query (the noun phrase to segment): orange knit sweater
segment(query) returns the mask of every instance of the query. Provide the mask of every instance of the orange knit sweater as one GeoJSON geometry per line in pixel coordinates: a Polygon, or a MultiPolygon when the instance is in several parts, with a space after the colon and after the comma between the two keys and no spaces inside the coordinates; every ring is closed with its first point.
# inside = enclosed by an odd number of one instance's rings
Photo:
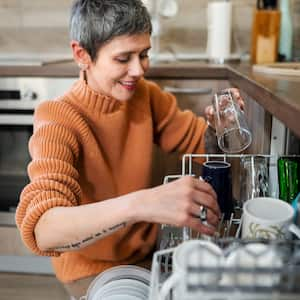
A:
{"type": "Polygon", "coordinates": [[[80,78],[66,94],[55,100],[43,102],[35,111],[34,124],[34,132],[28,144],[32,160],[28,167],[28,171],[31,182],[22,191],[16,214],[16,222],[25,243],[35,254],[53,256],[52,261],[57,277],[64,283],[99,273],[112,266],[123,264],[139,264],[153,249],[157,235],[157,228],[154,224],[140,223],[125,227],[85,248],[72,252],[42,252],[37,246],[34,234],[34,228],[42,214],[53,207],[62,206],[73,206],[100,201],[148,187],[151,169],[153,143],[157,143],[165,152],[178,151],[182,153],[204,153],[204,133],[207,127],[204,119],[195,117],[190,111],[180,111],[177,107],[175,98],[170,94],[164,92],[155,84],[145,80],[141,80],[132,99],[126,102],[121,102],[98,93],[90,89],[84,80],[80,78]]]}

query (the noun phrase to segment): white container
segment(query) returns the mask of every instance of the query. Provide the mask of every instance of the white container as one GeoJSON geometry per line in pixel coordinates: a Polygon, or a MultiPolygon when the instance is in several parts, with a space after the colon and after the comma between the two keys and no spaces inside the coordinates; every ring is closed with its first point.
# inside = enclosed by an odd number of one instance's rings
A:
{"type": "Polygon", "coordinates": [[[208,3],[207,14],[207,26],[208,30],[207,47],[207,54],[210,59],[216,62],[222,63],[229,58],[231,51],[231,42],[232,20],[232,3],[228,1],[217,1],[208,3]]]}

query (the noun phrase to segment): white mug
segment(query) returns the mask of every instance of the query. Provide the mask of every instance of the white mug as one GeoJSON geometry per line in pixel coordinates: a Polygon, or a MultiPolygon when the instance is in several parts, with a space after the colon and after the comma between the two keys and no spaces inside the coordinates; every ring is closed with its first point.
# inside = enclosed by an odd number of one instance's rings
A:
{"type": "Polygon", "coordinates": [[[282,257],[275,247],[262,243],[255,242],[244,245],[240,245],[233,249],[231,251],[226,259],[224,264],[225,270],[223,277],[220,284],[226,286],[234,286],[238,285],[249,286],[260,286],[269,287],[277,285],[280,281],[280,272],[275,272],[274,270],[283,266],[282,257]],[[264,271],[257,272],[256,268],[266,268],[268,272],[264,271]],[[226,268],[230,268],[233,272],[226,272],[226,268]],[[239,268],[246,268],[247,272],[237,269],[239,268]]]}
{"type": "Polygon", "coordinates": [[[300,229],[293,223],[294,215],[294,210],[292,206],[286,202],[275,198],[261,197],[259,198],[254,198],[246,201],[243,206],[242,229],[242,238],[245,239],[260,239],[259,238],[271,240],[278,239],[287,239],[291,238],[291,232],[295,234],[300,239],[300,229]]]}
{"type": "Polygon", "coordinates": [[[174,251],[172,259],[172,275],[166,280],[162,286],[159,299],[163,300],[167,298],[172,288],[173,290],[173,295],[175,300],[182,300],[187,293],[187,285],[192,284],[192,285],[203,284],[218,284],[220,277],[220,272],[188,272],[187,268],[190,266],[200,268],[210,267],[213,268],[221,267],[223,263],[223,253],[219,246],[208,240],[189,240],[176,247],[174,251]]]}

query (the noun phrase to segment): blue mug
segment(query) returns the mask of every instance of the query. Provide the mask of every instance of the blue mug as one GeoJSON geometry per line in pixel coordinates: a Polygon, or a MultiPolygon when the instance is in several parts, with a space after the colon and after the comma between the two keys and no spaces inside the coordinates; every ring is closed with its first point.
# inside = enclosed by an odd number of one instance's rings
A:
{"type": "Polygon", "coordinates": [[[234,208],[232,194],[232,183],[231,168],[231,164],[227,162],[223,161],[206,161],[202,166],[202,176],[204,180],[212,186],[216,193],[219,206],[221,211],[224,215],[224,219],[226,220],[230,219],[232,213],[234,208]]]}

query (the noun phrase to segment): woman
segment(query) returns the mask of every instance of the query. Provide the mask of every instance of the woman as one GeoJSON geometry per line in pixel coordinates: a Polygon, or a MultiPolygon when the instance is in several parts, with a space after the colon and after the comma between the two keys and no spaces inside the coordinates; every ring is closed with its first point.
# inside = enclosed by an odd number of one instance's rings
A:
{"type": "MultiPolygon", "coordinates": [[[[205,120],[187,111],[183,112],[177,108],[174,96],[161,91],[157,85],[142,78],[149,67],[149,57],[151,26],[149,14],[140,0],[76,0],[73,5],[70,19],[71,45],[74,59],[81,69],[80,78],[64,95],[55,100],[44,102],[36,109],[34,121],[34,132],[28,144],[32,160],[28,167],[31,182],[23,189],[16,215],[16,221],[25,244],[36,254],[52,256],[53,265],[57,278],[63,282],[72,296],[77,297],[84,295],[89,284],[97,274],[115,265],[126,264],[149,265],[157,236],[157,223],[164,223],[179,226],[188,226],[202,233],[214,234],[220,214],[215,193],[209,184],[190,177],[186,177],[165,185],[148,189],[150,175],[153,142],[157,144],[166,152],[177,151],[184,153],[204,153],[204,137],[207,126],[205,120]],[[200,205],[207,208],[207,225],[202,224],[199,219],[200,205]]],[[[211,119],[209,109],[207,115],[211,119]]]]}

